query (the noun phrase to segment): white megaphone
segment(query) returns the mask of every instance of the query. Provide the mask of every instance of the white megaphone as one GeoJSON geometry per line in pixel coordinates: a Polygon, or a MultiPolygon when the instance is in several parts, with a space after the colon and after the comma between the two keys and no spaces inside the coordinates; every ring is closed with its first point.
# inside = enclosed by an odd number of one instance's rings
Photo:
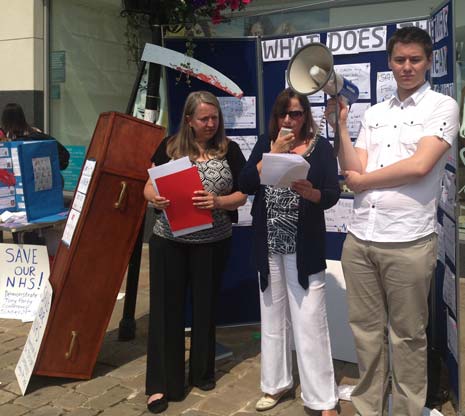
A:
{"type": "MultiPolygon", "coordinates": [[[[327,94],[333,97],[337,96],[342,98],[348,106],[357,101],[359,94],[358,87],[354,84],[334,71],[333,57],[330,51],[324,44],[318,43],[310,43],[299,49],[292,57],[287,68],[287,81],[290,88],[299,94],[310,95],[322,90],[327,94]]],[[[340,138],[337,112],[332,112],[329,116],[331,122],[335,125],[334,146],[334,154],[337,156],[339,149],[340,138]]],[[[317,134],[323,127],[326,119],[322,118],[317,134]]]]}
{"type": "Polygon", "coordinates": [[[318,43],[310,43],[299,49],[292,57],[288,65],[287,72],[287,81],[291,89],[300,94],[307,95],[311,95],[321,90],[333,97],[338,96],[342,98],[348,106],[357,101],[359,94],[359,90],[357,86],[334,71],[333,57],[330,51],[324,44],[318,43]]]}

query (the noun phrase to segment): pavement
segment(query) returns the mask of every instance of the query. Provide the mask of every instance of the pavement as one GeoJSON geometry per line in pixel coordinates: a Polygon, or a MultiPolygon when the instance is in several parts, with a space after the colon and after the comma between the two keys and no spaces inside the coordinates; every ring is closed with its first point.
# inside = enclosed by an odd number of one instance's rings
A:
{"type": "MultiPolygon", "coordinates": [[[[27,337],[31,324],[13,320],[0,319],[0,416],[96,416],[135,416],[152,414],[146,410],[145,381],[149,294],[148,271],[148,248],[144,243],[136,312],[137,332],[134,341],[118,341],[118,326],[122,315],[124,300],[117,301],[91,380],[80,380],[33,376],[25,396],[22,396],[14,374],[14,370],[27,337]]],[[[236,327],[218,328],[217,341],[233,352],[232,356],[217,361],[216,372],[217,387],[208,393],[195,388],[189,391],[184,401],[169,404],[169,409],[162,415],[171,416],[245,416],[255,414],[279,416],[320,415],[303,408],[297,374],[295,370],[296,389],[291,396],[281,401],[273,410],[257,413],[254,408],[256,402],[260,397],[260,325],[249,325],[236,327]]],[[[336,382],[340,385],[353,385],[357,383],[358,372],[355,364],[335,360],[336,382]]],[[[340,401],[342,416],[353,416],[355,411],[350,401],[340,401]]],[[[456,412],[451,402],[446,402],[440,410],[444,416],[454,416],[456,412]]],[[[186,348],[189,344],[189,333],[186,333],[186,348]]],[[[123,282],[122,291],[126,288],[123,282]]]]}

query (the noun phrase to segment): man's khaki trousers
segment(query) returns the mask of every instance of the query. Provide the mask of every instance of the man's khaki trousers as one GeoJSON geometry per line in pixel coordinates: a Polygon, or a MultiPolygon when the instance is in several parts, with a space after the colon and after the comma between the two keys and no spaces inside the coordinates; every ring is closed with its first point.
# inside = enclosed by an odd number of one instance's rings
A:
{"type": "Polygon", "coordinates": [[[428,319],[428,296],[431,279],[435,271],[437,248],[437,235],[433,234],[411,242],[391,243],[379,243],[360,240],[349,233],[345,241],[342,256],[342,265],[347,288],[347,298],[349,309],[349,321],[354,335],[358,358],[360,377],[359,382],[352,394],[352,402],[361,416],[376,416],[387,415],[387,403],[390,362],[392,373],[392,416],[421,416],[426,399],[427,383],[427,343],[425,331],[428,319]]]}

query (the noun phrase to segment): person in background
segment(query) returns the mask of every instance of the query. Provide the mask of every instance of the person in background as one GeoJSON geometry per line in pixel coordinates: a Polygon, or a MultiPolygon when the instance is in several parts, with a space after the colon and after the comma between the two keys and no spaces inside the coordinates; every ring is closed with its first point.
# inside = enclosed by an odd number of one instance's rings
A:
{"type": "MultiPolygon", "coordinates": [[[[23,109],[18,103],[8,103],[4,108],[1,117],[0,141],[17,141],[55,140],[57,146],[60,171],[66,169],[69,163],[70,155],[68,151],[60,142],[50,135],[43,133],[40,129],[30,126],[26,119],[23,109]],[[1,138],[1,132],[5,137],[1,138]]],[[[63,230],[61,226],[56,228],[47,228],[42,230],[22,232],[23,243],[30,244],[47,245],[49,255],[54,256],[58,248],[58,246],[63,230]]],[[[64,188],[64,179],[61,175],[61,184],[64,188]]]]}
{"type": "Polygon", "coordinates": [[[427,340],[425,330],[428,320],[428,295],[437,257],[437,233],[436,214],[441,181],[448,151],[456,139],[459,126],[459,109],[454,99],[432,90],[425,76],[432,63],[432,42],[428,32],[416,27],[407,27],[397,30],[387,44],[388,62],[397,84],[397,91],[391,98],[370,108],[365,112],[356,145],[352,146],[347,127],[347,106],[332,99],[327,108],[326,115],[339,110],[340,146],[339,161],[348,185],[355,194],[353,215],[343,249],[342,264],[346,284],[350,323],[355,339],[360,375],[359,382],[350,397],[360,416],[379,416],[388,414],[388,393],[392,391],[391,415],[418,416],[423,413],[427,389],[427,340]],[[390,367],[392,372],[392,386],[389,382],[390,367]]]}
{"type": "Polygon", "coordinates": [[[292,366],[292,338],[295,344],[303,400],[305,407],[321,411],[323,416],[335,415],[338,398],[331,352],[325,300],[325,227],[324,210],[336,204],[340,195],[336,160],[332,147],[326,139],[318,136],[307,97],[286,89],[279,94],[274,104],[269,125],[269,137],[260,136],[240,176],[239,186],[241,191],[255,196],[252,208],[255,254],[260,283],[261,335],[261,388],[264,394],[256,404],[256,410],[263,411],[273,408],[293,387],[292,366]],[[290,153],[302,154],[311,166],[306,178],[294,182],[290,188],[276,188],[260,184],[263,153],[290,153]],[[290,129],[290,133],[280,134],[281,127],[290,129]]]}
{"type": "Polygon", "coordinates": [[[19,104],[13,103],[9,103],[4,107],[1,118],[1,129],[6,139],[14,141],[15,140],[27,141],[34,140],[54,140],[57,144],[60,170],[66,169],[69,163],[69,158],[70,156],[68,150],[57,140],[51,136],[44,133],[39,129],[31,126],[27,123],[23,109],[19,104]]]}
{"type": "MultiPolygon", "coordinates": [[[[192,198],[192,204],[200,209],[211,210],[213,217],[213,227],[174,238],[164,214],[157,217],[149,245],[150,253],[150,303],[146,382],[147,406],[151,413],[162,413],[168,406],[168,402],[182,400],[185,396],[185,311],[186,289],[190,286],[192,298],[192,326],[189,365],[189,384],[206,391],[215,388],[215,312],[222,276],[229,256],[233,222],[237,222],[237,208],[245,203],[247,196],[238,191],[238,175],[245,163],[240,147],[225,136],[222,112],[217,98],[209,92],[199,91],[190,93],[185,102],[179,131],[174,135],[163,140],[152,158],[153,165],[157,166],[187,156],[198,169],[204,189],[196,191],[192,198]]],[[[161,211],[167,208],[172,202],[157,194],[149,178],[144,189],[144,196],[156,209],[161,211]]]]}

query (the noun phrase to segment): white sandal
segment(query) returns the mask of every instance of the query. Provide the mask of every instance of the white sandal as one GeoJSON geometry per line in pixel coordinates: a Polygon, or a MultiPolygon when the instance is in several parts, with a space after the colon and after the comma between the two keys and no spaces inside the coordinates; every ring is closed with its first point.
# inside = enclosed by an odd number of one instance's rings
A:
{"type": "Polygon", "coordinates": [[[258,411],[264,411],[269,410],[276,406],[281,399],[289,392],[290,392],[290,389],[286,390],[284,390],[274,395],[270,395],[266,393],[257,401],[255,408],[258,411]]]}

